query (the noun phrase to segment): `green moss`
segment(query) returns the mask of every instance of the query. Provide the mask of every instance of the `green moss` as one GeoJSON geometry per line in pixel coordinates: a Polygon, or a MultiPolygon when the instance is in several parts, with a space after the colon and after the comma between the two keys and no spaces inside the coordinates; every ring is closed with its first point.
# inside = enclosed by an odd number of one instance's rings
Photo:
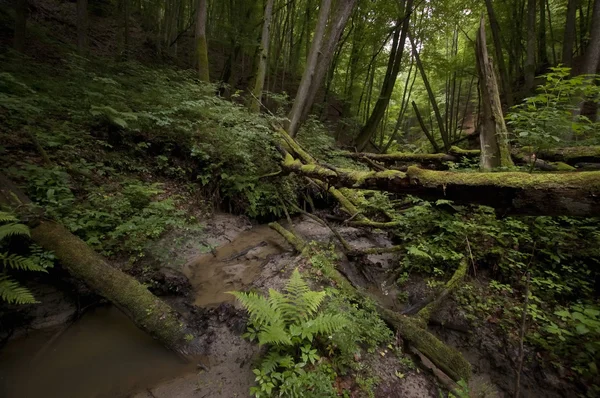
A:
{"type": "Polygon", "coordinates": [[[111,267],[105,260],[82,241],[59,224],[52,222],[43,222],[31,231],[33,240],[47,250],[52,250],[71,275],[83,281],[94,291],[107,299],[129,316],[137,326],[146,331],[165,345],[173,350],[187,356],[198,352],[189,352],[189,348],[194,346],[185,337],[188,331],[177,313],[169,306],[150,292],[147,288],[132,277],[115,268],[111,267]]]}
{"type": "Polygon", "coordinates": [[[420,184],[431,187],[443,185],[483,186],[496,185],[500,187],[517,188],[525,189],[570,188],[596,190],[600,190],[600,172],[596,171],[571,173],[535,173],[513,172],[481,173],[463,173],[425,170],[417,167],[411,166],[406,173],[411,180],[417,179],[420,184]]]}
{"type": "Polygon", "coordinates": [[[578,170],[574,167],[567,164],[563,162],[555,162],[550,164],[556,166],[558,172],[559,171],[574,171],[578,170]]]}
{"type": "Polygon", "coordinates": [[[471,150],[463,149],[459,147],[455,146],[452,146],[449,151],[449,153],[457,156],[472,157],[476,157],[480,156],[481,151],[477,149],[478,150],[471,150]]]}

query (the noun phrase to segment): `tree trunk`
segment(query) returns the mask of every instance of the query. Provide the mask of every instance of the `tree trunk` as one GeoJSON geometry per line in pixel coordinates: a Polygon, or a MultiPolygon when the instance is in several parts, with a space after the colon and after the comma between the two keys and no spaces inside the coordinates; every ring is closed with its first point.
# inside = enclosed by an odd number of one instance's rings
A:
{"type": "Polygon", "coordinates": [[[84,55],[87,51],[88,41],[88,0],[77,0],[77,43],[78,51],[80,55],[84,55]]]}
{"type": "Polygon", "coordinates": [[[264,13],[264,20],[262,29],[261,40],[257,65],[255,76],[255,82],[252,91],[252,97],[249,101],[251,111],[258,113],[260,110],[262,93],[266,74],[270,39],[270,28],[272,16],[272,12],[274,0],[267,0],[267,2],[264,13]]]}
{"type": "Polygon", "coordinates": [[[430,142],[435,152],[440,152],[440,149],[436,141],[434,136],[430,133],[425,124],[424,120],[423,120],[416,103],[412,100],[412,105],[415,115],[422,130],[430,142]]]}
{"type": "Polygon", "coordinates": [[[528,0],[527,7],[527,43],[526,50],[525,73],[525,89],[529,95],[533,90],[535,75],[535,70],[536,34],[535,35],[536,21],[536,0],[528,0]]]}
{"type": "Polygon", "coordinates": [[[321,2],[317,24],[313,39],[308,55],[306,65],[292,108],[288,117],[289,121],[286,127],[289,134],[293,137],[297,135],[301,122],[301,116],[303,111],[306,106],[310,88],[316,71],[318,58],[321,47],[324,37],[331,6],[332,0],[322,0],[321,2]]]}
{"type": "Polygon", "coordinates": [[[410,16],[412,12],[413,4],[413,0],[407,0],[404,7],[404,14],[403,18],[399,19],[394,37],[386,72],[378,99],[369,118],[364,126],[355,140],[355,145],[360,152],[364,149],[379,126],[384,116],[393,92],[396,80],[400,69],[403,52],[408,31],[410,16]]]}
{"type": "Polygon", "coordinates": [[[562,64],[568,67],[572,67],[573,53],[573,49],[575,40],[576,30],[576,13],[578,6],[579,0],[568,0],[567,11],[564,33],[563,40],[562,59],[562,64]]]}
{"type": "Polygon", "coordinates": [[[546,0],[539,0],[540,16],[540,23],[538,31],[538,62],[539,66],[538,70],[542,70],[546,68],[549,64],[548,54],[547,50],[546,31],[546,0]]]}
{"type": "Polygon", "coordinates": [[[497,167],[509,167],[513,165],[510,155],[510,150],[508,140],[508,134],[502,112],[496,77],[491,59],[489,58],[486,45],[485,22],[482,16],[476,42],[476,61],[479,78],[480,93],[482,104],[482,116],[480,136],[481,150],[481,158],[480,163],[482,170],[487,171],[497,167]]]}
{"type": "MultiPolygon", "coordinates": [[[[592,16],[592,23],[590,31],[590,39],[585,51],[581,67],[580,74],[587,75],[595,75],[600,65],[600,0],[594,0],[592,16]]],[[[581,102],[580,107],[579,114],[586,117],[592,121],[596,122],[598,105],[593,102],[585,100],[581,102]]],[[[589,78],[587,84],[594,84],[596,83],[593,78],[589,78]]]]}
{"type": "Polygon", "coordinates": [[[206,31],[207,7],[207,0],[198,0],[196,14],[196,23],[195,36],[196,48],[195,50],[198,74],[200,81],[209,82],[209,69],[207,48],[206,31]]]}
{"type": "Polygon", "coordinates": [[[24,52],[25,48],[27,31],[27,27],[26,27],[28,15],[28,0],[16,0],[15,20],[14,37],[14,44],[15,50],[20,52],[24,52]]]}
{"type": "MultiPolygon", "coordinates": [[[[132,277],[109,265],[106,259],[94,251],[84,242],[56,222],[44,220],[31,228],[31,239],[45,249],[54,253],[64,268],[74,277],[81,280],[96,293],[108,300],[126,314],[138,327],[151,335],[168,348],[189,359],[201,353],[198,340],[184,322],[182,317],[164,302],[155,296],[144,286],[132,277]]],[[[32,203],[12,182],[0,174],[0,205],[15,208],[21,208],[32,203]]]]}
{"type": "Polygon", "coordinates": [[[444,144],[444,148],[447,152],[450,148],[450,144],[447,132],[445,129],[444,122],[440,111],[434,94],[426,74],[418,52],[413,38],[411,35],[410,40],[414,57],[419,70],[429,98],[432,107],[434,112],[442,140],[444,144]]]}
{"type": "Polygon", "coordinates": [[[328,32],[318,56],[315,72],[310,84],[306,102],[301,112],[299,122],[301,123],[306,120],[313,104],[314,104],[317,93],[321,87],[328,70],[329,70],[342,34],[356,4],[358,0],[344,0],[339,2],[336,11],[332,16],[328,32]]]}
{"type": "Polygon", "coordinates": [[[517,172],[467,173],[425,170],[414,166],[408,167],[406,172],[391,170],[377,172],[323,167],[315,164],[304,165],[287,153],[281,166],[286,170],[321,181],[333,187],[376,190],[418,196],[429,200],[446,199],[461,203],[474,203],[494,207],[502,214],[541,215],[595,216],[600,213],[600,171],[571,173],[531,173],[517,172]]]}
{"type": "Polygon", "coordinates": [[[496,18],[491,0],[486,0],[486,7],[490,24],[496,57],[497,62],[500,75],[504,101],[506,104],[507,108],[513,107],[513,103],[512,91],[508,71],[505,65],[501,42],[501,34],[499,24],[496,18]]]}

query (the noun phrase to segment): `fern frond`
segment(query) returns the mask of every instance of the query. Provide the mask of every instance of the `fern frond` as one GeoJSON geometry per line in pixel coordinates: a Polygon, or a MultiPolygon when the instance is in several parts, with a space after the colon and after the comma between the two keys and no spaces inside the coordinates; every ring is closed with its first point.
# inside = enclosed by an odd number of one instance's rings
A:
{"type": "Polygon", "coordinates": [[[246,293],[242,292],[228,292],[233,295],[234,295],[250,315],[251,319],[255,324],[260,325],[272,323],[283,323],[283,320],[279,311],[278,311],[270,304],[268,299],[253,292],[246,293]]]}
{"type": "Polygon", "coordinates": [[[7,237],[16,236],[30,236],[30,232],[28,227],[23,224],[14,223],[3,225],[0,226],[0,241],[7,237]]]}
{"type": "Polygon", "coordinates": [[[346,326],[347,326],[348,322],[346,318],[341,314],[319,314],[318,316],[300,325],[300,326],[304,333],[309,333],[315,335],[330,335],[341,329],[346,326]]]}
{"type": "Polygon", "coordinates": [[[4,301],[9,303],[24,304],[32,304],[37,302],[32,293],[26,288],[20,285],[20,284],[4,274],[0,274],[0,298],[4,301]]]}
{"type": "Polygon", "coordinates": [[[47,272],[47,270],[40,266],[36,264],[29,258],[5,252],[6,253],[0,253],[0,262],[6,267],[18,270],[22,270],[43,272],[47,272]]]}
{"type": "Polygon", "coordinates": [[[327,293],[322,292],[311,291],[308,285],[303,279],[296,268],[285,287],[285,302],[281,307],[283,317],[292,323],[299,323],[308,319],[317,312],[327,293]]]}
{"type": "Polygon", "coordinates": [[[281,345],[292,345],[291,337],[285,327],[285,324],[282,322],[272,322],[272,323],[265,325],[259,333],[258,336],[258,340],[260,345],[270,344],[281,345]]]}
{"type": "Polygon", "coordinates": [[[13,222],[17,222],[18,220],[18,218],[16,217],[11,213],[0,211],[0,223],[13,222]]]}

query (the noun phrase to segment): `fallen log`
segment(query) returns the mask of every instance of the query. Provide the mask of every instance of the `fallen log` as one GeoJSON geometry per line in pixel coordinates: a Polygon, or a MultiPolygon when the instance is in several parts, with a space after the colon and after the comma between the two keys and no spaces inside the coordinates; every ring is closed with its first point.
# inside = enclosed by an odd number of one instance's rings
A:
{"type": "Polygon", "coordinates": [[[391,170],[380,172],[325,168],[317,164],[307,165],[287,154],[282,163],[282,169],[326,182],[329,186],[377,190],[415,195],[429,200],[444,199],[452,200],[458,203],[472,203],[490,206],[505,214],[542,215],[596,216],[600,214],[600,171],[591,171],[572,173],[532,173],[516,172],[470,173],[424,170],[414,166],[409,167],[406,172],[391,170]]]}
{"type": "MultiPolygon", "coordinates": [[[[550,161],[559,162],[563,162],[573,166],[579,163],[600,163],[600,146],[585,146],[583,147],[569,147],[549,149],[542,149],[535,152],[538,157],[550,161]]],[[[534,151],[532,147],[524,147],[519,150],[526,153],[533,153],[534,151]]]]}
{"type": "MultiPolygon", "coordinates": [[[[382,319],[395,328],[402,338],[420,351],[439,368],[455,381],[464,380],[468,381],[471,374],[471,365],[462,355],[459,351],[443,343],[428,331],[421,327],[418,319],[407,317],[381,307],[376,308],[382,319]]],[[[338,289],[343,290],[346,294],[357,297],[363,297],[367,296],[348,281],[332,264],[331,266],[322,268],[323,274],[334,282],[338,289]]],[[[287,230],[277,223],[272,223],[268,225],[281,234],[294,248],[306,258],[310,258],[310,248],[302,238],[287,230]]]]}
{"type": "MultiPolygon", "coordinates": [[[[152,294],[147,288],[131,276],[109,265],[107,260],[92,249],[84,242],[58,223],[47,220],[40,220],[40,214],[36,212],[30,220],[32,240],[45,249],[54,253],[64,268],[74,277],[82,281],[95,293],[105,298],[119,309],[133,321],[135,325],[187,360],[191,360],[201,353],[201,348],[197,337],[184,321],[182,316],[160,299],[152,294]]],[[[31,201],[9,180],[0,173],[0,205],[22,212],[31,207],[31,201]]]]}

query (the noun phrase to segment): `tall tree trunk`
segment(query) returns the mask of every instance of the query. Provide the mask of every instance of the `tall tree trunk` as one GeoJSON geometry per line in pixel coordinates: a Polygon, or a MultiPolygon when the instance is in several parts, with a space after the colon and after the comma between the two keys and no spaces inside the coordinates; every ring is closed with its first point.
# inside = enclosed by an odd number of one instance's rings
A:
{"type": "Polygon", "coordinates": [[[77,0],[77,45],[79,54],[82,55],[87,52],[88,40],[88,0],[77,0]]]}
{"type": "Polygon", "coordinates": [[[538,32],[538,59],[539,69],[545,69],[549,64],[548,54],[547,50],[546,29],[546,0],[539,0],[540,16],[540,22],[538,32]]]}
{"type": "Polygon", "coordinates": [[[400,68],[405,43],[408,31],[410,16],[412,12],[413,0],[407,0],[403,8],[404,13],[403,18],[399,18],[395,33],[385,76],[378,99],[369,118],[364,126],[355,140],[355,145],[360,152],[368,145],[369,141],[379,126],[387,108],[391,97],[400,68]]]}
{"type": "Polygon", "coordinates": [[[578,6],[579,0],[568,0],[567,11],[564,33],[563,40],[562,56],[561,60],[562,64],[568,67],[572,67],[573,55],[573,50],[576,34],[576,13],[578,6]]]}
{"type": "Polygon", "coordinates": [[[599,65],[600,57],[600,0],[594,0],[593,7],[592,24],[590,32],[590,39],[585,51],[581,67],[580,74],[595,74],[599,65]]]}
{"type": "Polygon", "coordinates": [[[508,109],[514,104],[508,70],[506,67],[502,50],[502,45],[500,27],[495,14],[491,0],[485,0],[489,20],[492,33],[492,37],[494,44],[494,48],[500,76],[500,80],[503,94],[503,99],[508,109]]]}
{"type": "MultiPolygon", "coordinates": [[[[600,0],[594,0],[592,16],[592,23],[590,31],[590,39],[585,51],[580,73],[584,75],[595,75],[600,67],[600,0]]],[[[579,113],[584,116],[593,121],[596,121],[598,107],[596,103],[589,101],[582,101],[579,113]]],[[[587,84],[596,84],[595,80],[590,78],[587,84]]]]}
{"type": "Polygon", "coordinates": [[[482,16],[476,40],[476,57],[483,113],[483,120],[481,124],[480,138],[481,152],[480,164],[482,169],[487,171],[497,167],[508,167],[513,165],[510,153],[510,149],[508,141],[508,134],[502,112],[498,88],[492,61],[488,55],[486,44],[485,22],[482,16]]]}
{"type": "Polygon", "coordinates": [[[417,67],[419,70],[429,98],[429,101],[433,109],[438,127],[442,140],[444,144],[444,148],[447,152],[450,148],[450,144],[449,140],[448,133],[445,129],[444,121],[441,115],[438,104],[428,79],[423,65],[420,58],[416,45],[412,36],[410,36],[410,40],[412,48],[413,55],[415,59],[417,67]]]}
{"type": "Polygon", "coordinates": [[[259,112],[260,110],[262,93],[266,74],[270,39],[270,28],[272,16],[272,12],[274,0],[267,0],[267,2],[264,13],[264,20],[262,29],[261,40],[257,65],[256,69],[254,86],[252,89],[252,98],[249,99],[250,109],[254,112],[259,112]]]}
{"type": "Polygon", "coordinates": [[[342,34],[356,4],[358,0],[344,0],[338,2],[338,5],[331,19],[327,35],[317,56],[317,62],[314,75],[311,80],[308,93],[305,104],[301,111],[300,118],[300,123],[304,122],[308,117],[308,115],[315,101],[316,96],[323,83],[326,75],[332,64],[338,44],[343,46],[343,42],[340,44],[340,39],[342,34]]]}
{"type": "Polygon", "coordinates": [[[28,0],[16,0],[15,20],[14,37],[14,46],[16,50],[20,52],[24,52],[25,48],[27,31],[27,27],[26,27],[28,15],[28,0]]]}
{"type": "Polygon", "coordinates": [[[527,42],[526,51],[525,74],[525,88],[527,93],[531,93],[534,87],[535,71],[536,36],[535,32],[536,24],[536,0],[528,0],[527,7],[527,42]]]}
{"type": "Polygon", "coordinates": [[[316,71],[318,56],[321,49],[322,42],[324,38],[331,6],[332,0],[322,0],[320,6],[318,19],[312,43],[309,50],[305,69],[291,110],[288,117],[289,121],[286,127],[289,134],[293,137],[295,137],[299,129],[301,122],[301,117],[304,107],[306,107],[311,84],[316,71]]]}
{"type": "Polygon", "coordinates": [[[200,81],[209,82],[209,70],[207,46],[206,33],[207,5],[207,0],[198,0],[197,4],[196,17],[195,40],[196,43],[195,50],[198,74],[200,81]]]}

